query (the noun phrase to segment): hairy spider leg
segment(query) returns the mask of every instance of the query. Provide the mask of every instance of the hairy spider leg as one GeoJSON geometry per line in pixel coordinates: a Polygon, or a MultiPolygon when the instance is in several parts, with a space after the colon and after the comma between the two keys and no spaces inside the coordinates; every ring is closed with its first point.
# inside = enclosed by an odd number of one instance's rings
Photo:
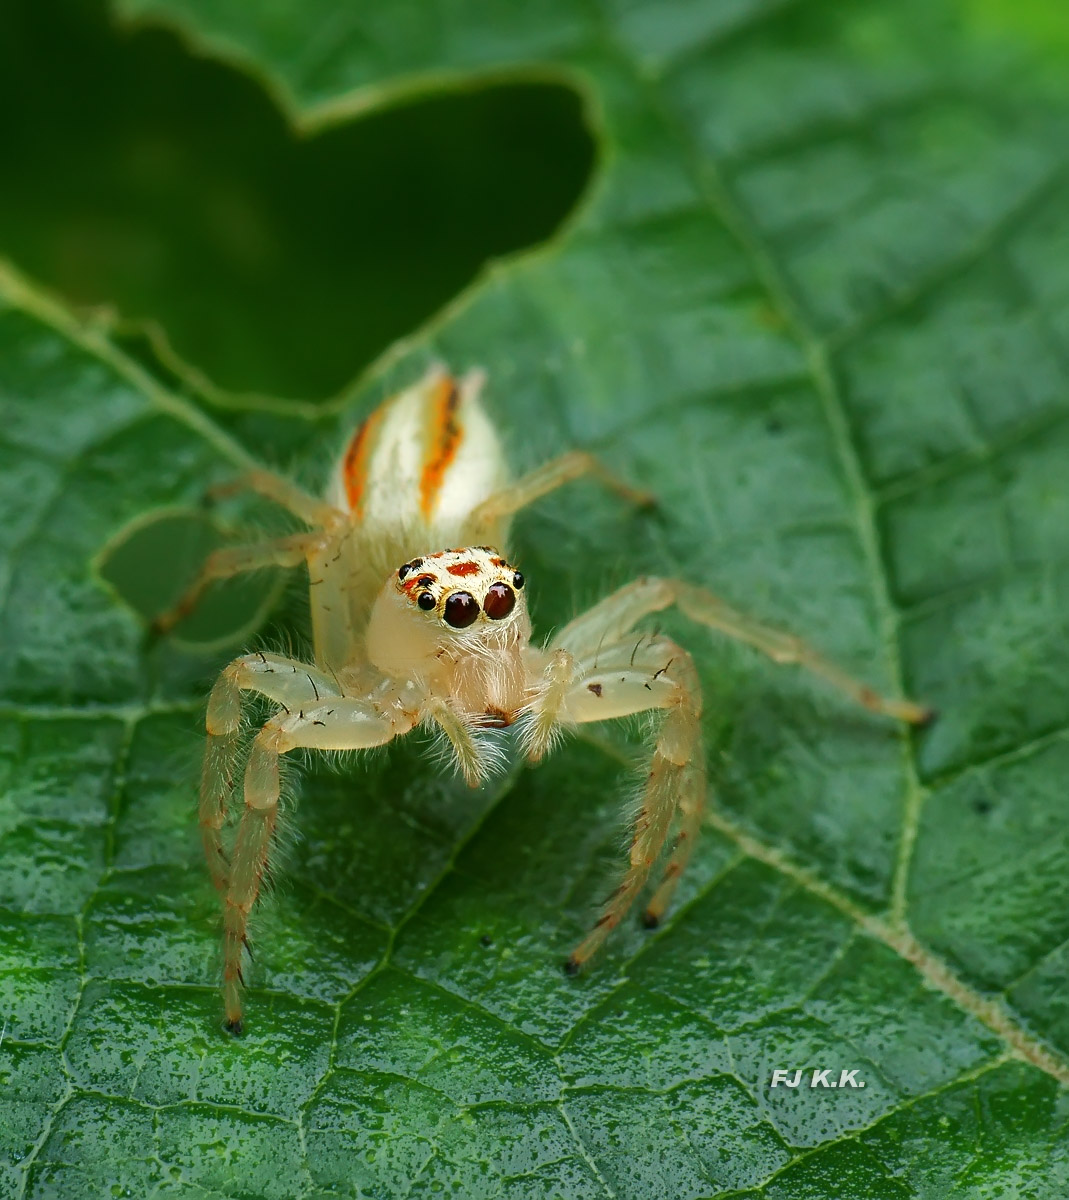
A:
{"type": "Polygon", "coordinates": [[[640,506],[650,506],[656,502],[652,493],[632,486],[607,469],[596,457],[586,451],[573,451],[564,454],[536,468],[512,484],[492,494],[474,508],[465,525],[462,539],[466,544],[487,541],[498,546],[507,539],[507,519],[543,496],[568,483],[588,475],[626,500],[640,506]]]}
{"type": "MultiPolygon", "coordinates": [[[[656,709],[665,710],[656,736],[633,829],[628,865],[621,882],[608,900],[594,928],[573,951],[565,966],[573,974],[593,955],[631,907],[660,856],[676,817],[680,817],[677,835],[656,897],[657,915],[662,911],[686,862],[699,827],[705,796],[705,764],[701,738],[701,693],[697,673],[688,653],[668,638],[644,639],[636,644],[632,639],[599,646],[596,655],[579,660],[559,648],[546,671],[545,689],[535,703],[533,716],[540,717],[539,707],[549,708],[557,720],[575,724],[614,719],[656,709]]],[[[545,723],[537,719],[530,728],[542,728],[545,723]]],[[[537,756],[542,747],[536,744],[530,747],[537,756]]]]}
{"type": "Polygon", "coordinates": [[[322,546],[324,538],[321,533],[302,533],[252,545],[219,548],[208,556],[195,579],[172,608],[158,615],[151,623],[155,633],[165,634],[192,612],[204,591],[213,582],[239,574],[272,567],[293,568],[305,561],[322,546]]]}
{"type": "Polygon", "coordinates": [[[912,724],[924,724],[933,718],[932,710],[911,701],[886,697],[825,658],[803,640],[768,626],[736,610],[709,591],[682,580],[657,577],[643,577],[623,587],[562,628],[549,644],[550,651],[562,646],[575,654],[596,653],[598,644],[624,636],[641,618],[676,604],[688,618],[755,647],[779,665],[799,665],[834,686],[859,705],[875,713],[912,724]]]}
{"type": "Polygon", "coordinates": [[[207,862],[212,881],[218,891],[225,895],[228,885],[228,866],[222,840],[222,831],[233,791],[235,767],[239,749],[242,723],[242,692],[254,691],[277,703],[287,712],[294,712],[341,695],[336,679],[314,667],[276,654],[257,652],[236,658],[221,672],[210,694],[206,718],[207,736],[200,791],[199,819],[207,862]]]}
{"type": "Polygon", "coordinates": [[[233,479],[214,486],[209,491],[209,497],[216,498],[229,496],[244,490],[250,491],[272,501],[310,527],[329,528],[346,520],[345,514],[330,504],[311,495],[295,483],[283,476],[263,468],[254,468],[233,479]]]}
{"type": "Polygon", "coordinates": [[[252,744],[244,774],[244,807],[233,848],[228,885],[224,900],[224,1003],[227,1028],[235,1034],[241,1031],[242,954],[246,944],[249,915],[257,899],[268,862],[278,812],[280,793],[279,756],[299,747],[330,751],[356,750],[381,745],[410,730],[419,720],[418,712],[406,715],[393,706],[374,704],[367,699],[339,698],[296,712],[278,713],[263,726],[252,744]]]}
{"type": "Polygon", "coordinates": [[[566,625],[551,641],[541,687],[529,707],[525,732],[529,757],[539,759],[549,748],[560,725],[615,717],[656,707],[669,707],[653,757],[646,793],[636,826],[629,869],[594,930],[568,959],[569,970],[577,970],[591,956],[633,902],[666,838],[674,810],[680,814],[679,829],[661,881],[644,912],[645,924],[655,927],[662,919],[691,853],[701,823],[706,794],[704,758],[700,746],[700,692],[692,661],[683,651],[663,638],[643,634],[637,641],[624,640],[640,619],[676,603],[687,617],[756,647],[778,663],[800,665],[841,690],[856,703],[878,714],[916,724],[930,720],[931,710],[910,701],[886,698],[818,654],[808,644],[739,613],[710,592],[681,580],[649,577],[628,584],[566,625]]]}
{"type": "Polygon", "coordinates": [[[340,670],[361,661],[360,643],[353,626],[352,592],[354,588],[353,551],[360,549],[357,542],[351,548],[345,544],[355,532],[347,523],[338,528],[297,534],[254,545],[220,548],[209,555],[195,579],[173,608],[154,618],[152,628],[156,633],[165,634],[192,611],[211,582],[270,567],[293,568],[307,563],[310,588],[310,606],[315,662],[323,670],[340,670]]]}
{"type": "Polygon", "coordinates": [[[236,658],[221,674],[210,694],[207,717],[207,738],[200,799],[200,826],[210,874],[224,904],[224,994],[228,1029],[241,1032],[242,949],[247,947],[247,924],[269,864],[280,793],[279,756],[299,747],[330,751],[370,748],[402,735],[419,723],[435,724],[443,732],[467,781],[474,784],[484,779],[491,764],[475,735],[475,726],[444,699],[430,695],[416,684],[380,678],[373,694],[356,697],[345,695],[334,674],[278,655],[257,652],[236,658]],[[242,720],[242,692],[255,691],[283,708],[262,727],[252,745],[245,769],[243,812],[228,865],[221,837],[233,791],[242,720]]]}

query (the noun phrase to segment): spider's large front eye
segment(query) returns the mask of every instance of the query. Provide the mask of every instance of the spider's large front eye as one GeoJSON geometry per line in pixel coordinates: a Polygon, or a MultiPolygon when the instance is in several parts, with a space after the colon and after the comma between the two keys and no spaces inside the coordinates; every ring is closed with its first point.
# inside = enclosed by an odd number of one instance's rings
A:
{"type": "Polygon", "coordinates": [[[479,604],[472,595],[466,592],[455,592],[446,599],[444,610],[444,619],[451,627],[462,628],[469,626],[477,619],[479,612],[479,604]]]}
{"type": "Polygon", "coordinates": [[[504,618],[513,610],[516,597],[512,589],[506,584],[499,582],[489,586],[483,605],[484,610],[491,619],[498,620],[504,618]]]}

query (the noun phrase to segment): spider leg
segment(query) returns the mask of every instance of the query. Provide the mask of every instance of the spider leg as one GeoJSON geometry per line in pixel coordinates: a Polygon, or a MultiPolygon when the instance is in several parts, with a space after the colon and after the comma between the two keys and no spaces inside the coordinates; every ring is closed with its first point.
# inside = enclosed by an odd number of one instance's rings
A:
{"type": "Polygon", "coordinates": [[[485,540],[500,540],[502,522],[544,495],[567,483],[589,474],[599,482],[628,501],[642,506],[654,504],[655,499],[651,493],[631,486],[611,472],[592,454],[582,451],[571,451],[549,461],[502,490],[491,495],[474,509],[466,521],[465,540],[473,544],[485,540]]]}
{"type": "Polygon", "coordinates": [[[323,534],[306,533],[289,536],[255,545],[219,548],[210,554],[195,579],[172,608],[158,615],[152,622],[153,633],[166,634],[193,610],[206,588],[211,582],[242,573],[274,566],[288,568],[300,565],[323,544],[323,534]]]}
{"type": "Polygon", "coordinates": [[[207,736],[200,788],[199,820],[209,872],[217,890],[225,895],[228,884],[228,867],[222,841],[222,832],[234,783],[234,773],[239,746],[242,717],[242,691],[252,690],[266,696],[291,712],[341,694],[335,679],[314,667],[274,654],[257,652],[236,658],[220,674],[210,694],[206,718],[207,736]]]}
{"type": "Polygon", "coordinates": [[[244,775],[244,806],[233,850],[229,880],[224,901],[224,1002],[227,1029],[236,1034],[241,1032],[243,972],[242,961],[247,942],[248,921],[269,864],[269,855],[278,813],[280,790],[280,756],[298,747],[333,751],[361,749],[384,744],[413,727],[420,717],[420,712],[404,713],[395,706],[382,707],[366,699],[331,698],[325,703],[295,712],[275,714],[263,727],[252,744],[244,775]]]}
{"type": "Polygon", "coordinates": [[[577,655],[595,654],[598,642],[623,637],[642,617],[676,604],[688,618],[751,645],[779,664],[796,664],[817,675],[870,711],[914,724],[922,724],[932,719],[932,710],[911,701],[885,697],[828,660],[800,638],[769,627],[736,610],[709,591],[682,580],[646,576],[626,585],[561,629],[547,648],[564,648],[577,655]]]}
{"type": "Polygon", "coordinates": [[[346,519],[345,514],[331,505],[312,496],[290,480],[271,471],[261,468],[254,468],[232,480],[216,485],[210,489],[209,495],[214,499],[229,496],[243,490],[251,491],[272,501],[309,526],[330,528],[344,523],[346,519]]]}
{"type": "Polygon", "coordinates": [[[649,643],[618,642],[601,648],[596,668],[591,661],[575,664],[559,710],[561,721],[584,723],[620,717],[655,709],[665,712],[656,737],[633,830],[628,863],[621,883],[609,899],[594,929],[577,946],[565,964],[569,973],[576,973],[596,951],[634,903],[662,851],[677,813],[681,817],[678,833],[662,881],[646,914],[646,924],[656,924],[668,903],[700,825],[705,793],[705,768],[701,740],[701,696],[697,673],[688,652],[666,638],[649,643]]]}

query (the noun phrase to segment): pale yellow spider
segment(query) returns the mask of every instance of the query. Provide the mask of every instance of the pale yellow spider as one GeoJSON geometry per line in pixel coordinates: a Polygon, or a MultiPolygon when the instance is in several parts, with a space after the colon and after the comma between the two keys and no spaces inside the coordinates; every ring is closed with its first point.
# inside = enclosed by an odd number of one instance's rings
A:
{"type": "Polygon", "coordinates": [[[378,746],[421,725],[437,727],[449,742],[457,767],[471,786],[483,782],[498,764],[488,730],[516,724],[529,761],[541,760],[563,728],[661,709],[624,877],[589,935],[572,951],[565,968],[573,974],[589,959],[633,904],[676,823],[675,838],[660,881],[645,910],[645,924],[655,926],[664,914],[699,831],[706,791],[699,680],[690,654],[664,635],[632,632],[643,617],[676,603],[688,617],[756,646],[777,662],[803,664],[873,712],[920,723],[930,714],[915,703],[882,698],[794,638],[757,623],[688,581],[646,576],[623,587],[562,628],[545,646],[532,645],[523,576],[505,556],[512,514],[568,480],[589,473],[630,500],[646,503],[647,495],[618,481],[587,453],[569,452],[514,482],[495,432],[478,399],[483,373],[474,371],[458,381],[436,366],[420,382],[379,406],[354,433],[322,501],[267,470],[251,472],[241,483],[283,506],[310,528],[307,532],[256,545],[213,552],[180,604],[155,622],[164,631],[189,611],[209,581],[264,567],[309,565],[314,664],[260,652],[240,656],[225,668],[210,693],[199,818],[210,872],[224,905],[224,994],[227,1029],[241,1032],[243,969],[248,920],[269,863],[280,795],[280,756],[300,746],[334,752],[378,746]],[[229,857],[221,836],[239,764],[243,690],[258,692],[280,707],[253,739],[243,770],[244,807],[229,857]]]}

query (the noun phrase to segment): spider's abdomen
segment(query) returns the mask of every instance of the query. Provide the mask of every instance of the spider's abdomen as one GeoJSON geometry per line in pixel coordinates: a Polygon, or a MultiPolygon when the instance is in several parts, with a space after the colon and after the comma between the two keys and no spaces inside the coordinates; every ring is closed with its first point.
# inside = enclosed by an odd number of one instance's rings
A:
{"type": "Polygon", "coordinates": [[[363,528],[395,535],[398,541],[418,530],[427,548],[452,544],[470,511],[507,482],[506,463],[496,434],[477,397],[483,383],[482,372],[470,372],[459,380],[441,367],[434,367],[416,384],[384,402],[357,428],[336,468],[328,499],[339,507],[350,512],[363,528]]]}

